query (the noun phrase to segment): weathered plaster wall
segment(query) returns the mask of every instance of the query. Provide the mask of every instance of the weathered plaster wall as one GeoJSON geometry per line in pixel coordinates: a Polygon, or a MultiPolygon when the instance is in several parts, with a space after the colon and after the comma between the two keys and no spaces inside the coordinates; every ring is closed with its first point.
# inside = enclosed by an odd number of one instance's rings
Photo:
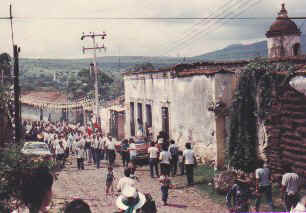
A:
{"type": "MultiPolygon", "coordinates": [[[[192,142],[195,152],[205,160],[217,160],[216,125],[216,118],[214,113],[208,110],[209,104],[219,99],[230,105],[232,90],[232,74],[218,74],[215,82],[215,76],[200,75],[181,78],[172,78],[168,76],[161,78],[149,78],[147,73],[146,78],[143,76],[125,76],[125,100],[127,109],[125,130],[127,135],[130,136],[130,102],[134,102],[135,122],[138,116],[137,103],[143,103],[143,112],[144,124],[146,121],[145,104],[151,104],[152,108],[152,127],[154,138],[162,128],[162,124],[161,107],[168,107],[169,111],[169,133],[171,138],[175,140],[178,145],[183,148],[186,142],[192,142]]],[[[225,133],[218,138],[224,141],[225,133]]],[[[224,155],[224,145],[219,153],[224,155]]],[[[225,128],[223,123],[223,131],[225,128]]]]}
{"type": "Polygon", "coordinates": [[[282,56],[294,56],[293,51],[293,47],[296,43],[300,44],[301,43],[300,38],[300,36],[296,35],[291,35],[289,36],[285,36],[281,37],[281,36],[270,38],[268,38],[268,55],[270,58],[273,57],[279,57],[281,56],[279,50],[280,52],[280,47],[283,46],[284,48],[284,55],[282,56]]]}
{"type": "MultiPolygon", "coordinates": [[[[225,161],[227,145],[229,141],[230,129],[230,120],[227,114],[228,113],[221,113],[221,115],[217,115],[216,120],[216,133],[217,141],[216,139],[217,145],[217,153],[215,161],[218,168],[223,167],[225,161]]],[[[225,104],[226,109],[231,106],[234,88],[233,80],[234,76],[233,74],[227,73],[216,73],[215,76],[214,86],[215,88],[215,102],[220,102],[220,101],[225,104]]]]}
{"type": "Polygon", "coordinates": [[[178,78],[172,81],[170,97],[171,97],[170,118],[170,126],[171,136],[182,146],[184,146],[185,142],[190,141],[193,145],[195,152],[205,159],[211,160],[215,160],[217,152],[216,141],[216,131],[215,116],[213,112],[208,111],[210,103],[214,101],[214,76],[208,77],[204,75],[199,76],[193,76],[185,78],[178,78]]]}

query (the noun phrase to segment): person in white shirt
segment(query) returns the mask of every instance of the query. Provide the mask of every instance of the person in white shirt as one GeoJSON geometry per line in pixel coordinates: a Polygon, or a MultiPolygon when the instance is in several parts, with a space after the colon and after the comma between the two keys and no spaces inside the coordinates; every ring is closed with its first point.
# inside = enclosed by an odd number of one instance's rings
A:
{"type": "Polygon", "coordinates": [[[56,145],[55,152],[56,156],[56,160],[60,162],[61,163],[61,167],[64,167],[65,161],[64,156],[65,158],[65,152],[62,141],[61,142],[60,140],[58,145],[56,145]]]}
{"type": "Polygon", "coordinates": [[[196,165],[196,160],[195,155],[192,149],[191,148],[191,143],[186,143],[185,148],[186,148],[183,153],[184,165],[186,173],[187,181],[187,185],[193,185],[194,183],[193,176],[194,176],[193,172],[194,168],[195,163],[196,165]]]}
{"type": "Polygon", "coordinates": [[[170,176],[170,166],[171,154],[168,150],[168,148],[166,144],[164,143],[162,146],[162,150],[163,150],[160,154],[159,158],[160,162],[160,169],[161,175],[165,175],[170,176]]]}
{"type": "Polygon", "coordinates": [[[77,146],[76,150],[77,152],[77,162],[78,170],[82,170],[80,169],[84,170],[84,162],[85,152],[84,147],[81,143],[81,145],[77,146]]]}
{"type": "Polygon", "coordinates": [[[99,139],[101,149],[100,158],[102,160],[104,160],[106,156],[106,139],[102,134],[99,139]]]}
{"type": "Polygon", "coordinates": [[[133,139],[130,139],[129,142],[129,148],[128,146],[130,161],[135,169],[136,167],[136,160],[137,152],[135,142],[133,139]]]}
{"type": "Polygon", "coordinates": [[[70,133],[67,140],[67,145],[69,149],[69,150],[72,154],[72,148],[74,140],[73,134],[71,133],[70,133]]]}
{"type": "Polygon", "coordinates": [[[126,187],[128,185],[134,187],[136,184],[135,180],[131,178],[130,177],[131,172],[130,168],[125,168],[124,170],[124,174],[125,176],[121,178],[118,182],[117,187],[117,191],[119,192],[123,191],[124,187],[126,187]]]}
{"type": "Polygon", "coordinates": [[[295,207],[298,201],[298,193],[300,189],[300,180],[299,175],[293,172],[290,164],[288,164],[284,166],[284,168],[288,172],[284,174],[282,178],[282,185],[283,199],[285,203],[286,211],[288,212],[294,207],[295,207]]]}
{"type": "Polygon", "coordinates": [[[102,150],[102,142],[99,135],[98,135],[95,140],[94,143],[95,159],[96,164],[96,168],[99,169],[100,167],[101,154],[102,150]]]}
{"type": "Polygon", "coordinates": [[[111,136],[109,134],[108,139],[106,143],[107,152],[108,154],[109,166],[113,166],[113,165],[115,161],[116,156],[115,149],[115,145],[114,141],[113,141],[111,136]]]}
{"type": "Polygon", "coordinates": [[[153,142],[151,142],[151,145],[148,150],[149,156],[149,161],[151,176],[151,178],[154,178],[154,171],[153,171],[155,167],[156,176],[159,177],[158,164],[158,156],[159,152],[158,148],[155,147],[155,143],[153,142]]]}
{"type": "Polygon", "coordinates": [[[272,195],[271,176],[271,174],[269,168],[267,168],[267,164],[265,164],[263,160],[259,160],[258,163],[259,164],[259,168],[255,170],[256,184],[256,195],[257,193],[256,200],[256,212],[259,212],[260,202],[261,204],[261,198],[263,194],[265,194],[267,199],[267,201],[270,207],[270,209],[273,213],[274,206],[273,208],[272,195]]]}

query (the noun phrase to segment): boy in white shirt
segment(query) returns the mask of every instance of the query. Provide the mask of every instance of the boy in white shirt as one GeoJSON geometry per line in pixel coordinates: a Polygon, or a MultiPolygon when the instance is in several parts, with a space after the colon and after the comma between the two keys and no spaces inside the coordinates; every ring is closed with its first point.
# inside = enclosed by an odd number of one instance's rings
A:
{"type": "Polygon", "coordinates": [[[153,171],[155,167],[156,176],[158,177],[159,176],[158,165],[158,156],[159,152],[158,148],[155,147],[155,143],[153,142],[152,141],[151,145],[148,150],[149,156],[149,162],[150,166],[151,178],[154,178],[154,171],[153,171]]]}
{"type": "Polygon", "coordinates": [[[187,185],[189,186],[194,184],[193,175],[194,164],[195,166],[196,164],[195,154],[191,148],[191,143],[186,143],[185,148],[186,146],[186,148],[183,153],[184,164],[186,173],[187,181],[187,185]]]}

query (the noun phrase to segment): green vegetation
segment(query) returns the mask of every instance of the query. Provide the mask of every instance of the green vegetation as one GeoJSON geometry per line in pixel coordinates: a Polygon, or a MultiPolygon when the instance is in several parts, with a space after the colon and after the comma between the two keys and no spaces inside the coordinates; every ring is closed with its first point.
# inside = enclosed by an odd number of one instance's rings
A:
{"type": "Polygon", "coordinates": [[[0,147],[4,145],[5,143],[9,143],[12,142],[12,138],[13,130],[11,120],[12,122],[12,106],[13,94],[10,89],[11,85],[12,87],[12,82],[10,78],[10,67],[11,59],[9,55],[5,53],[4,54],[0,54],[0,72],[1,76],[0,91],[0,141],[0,147]],[[3,75],[3,80],[2,78],[3,75]]]}
{"type": "Polygon", "coordinates": [[[226,204],[224,195],[221,195],[217,193],[214,189],[213,185],[213,179],[215,175],[215,173],[214,168],[205,166],[199,166],[195,168],[194,175],[194,179],[197,184],[196,187],[197,188],[201,191],[200,192],[204,193],[204,195],[208,195],[210,197],[209,198],[222,205],[224,205],[226,204]]]}
{"type": "Polygon", "coordinates": [[[11,212],[19,206],[22,206],[23,204],[21,191],[23,187],[23,179],[31,173],[33,169],[38,168],[48,168],[51,172],[55,172],[55,170],[58,166],[52,161],[34,161],[21,154],[20,149],[22,148],[19,146],[13,146],[13,145],[8,147],[0,149],[0,178],[1,182],[0,187],[0,212],[7,213],[11,212]]]}

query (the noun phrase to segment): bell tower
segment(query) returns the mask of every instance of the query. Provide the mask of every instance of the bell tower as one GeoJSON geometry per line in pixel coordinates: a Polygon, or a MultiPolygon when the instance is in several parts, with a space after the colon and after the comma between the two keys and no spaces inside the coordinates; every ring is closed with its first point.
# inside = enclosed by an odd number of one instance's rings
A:
{"type": "Polygon", "coordinates": [[[278,14],[278,16],[271,26],[269,30],[267,31],[266,36],[268,39],[268,58],[273,58],[293,56],[297,56],[301,54],[301,43],[300,38],[301,32],[298,28],[296,24],[288,17],[288,13],[285,7],[285,4],[282,4],[282,8],[278,14]]]}

